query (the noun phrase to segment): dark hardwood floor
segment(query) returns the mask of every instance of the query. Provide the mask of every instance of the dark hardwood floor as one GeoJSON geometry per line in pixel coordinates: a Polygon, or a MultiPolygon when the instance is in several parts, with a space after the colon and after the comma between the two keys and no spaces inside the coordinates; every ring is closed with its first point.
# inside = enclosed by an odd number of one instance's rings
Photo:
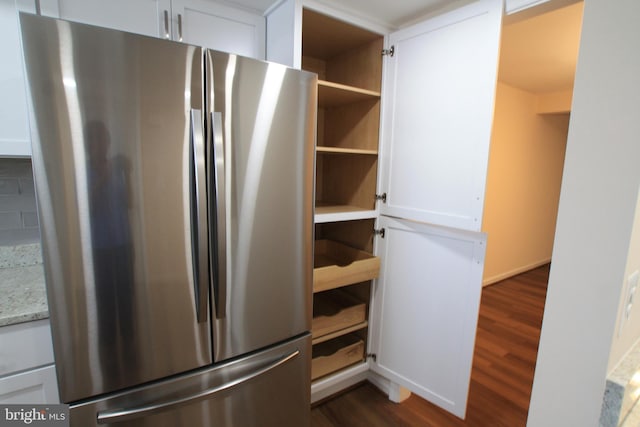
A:
{"type": "Polygon", "coordinates": [[[492,427],[514,427],[525,426],[528,411],[549,272],[549,264],[490,286],[483,289],[471,380],[466,420],[461,420],[415,395],[400,404],[391,403],[385,395],[370,383],[364,383],[336,397],[321,403],[312,409],[312,427],[376,427],[399,426],[452,427],[463,426],[492,427]]]}

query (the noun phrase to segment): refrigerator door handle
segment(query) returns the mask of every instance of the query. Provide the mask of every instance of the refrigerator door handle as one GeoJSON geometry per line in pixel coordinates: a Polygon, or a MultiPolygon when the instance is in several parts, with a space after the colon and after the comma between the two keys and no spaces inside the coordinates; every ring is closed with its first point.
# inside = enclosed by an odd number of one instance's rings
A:
{"type": "Polygon", "coordinates": [[[202,400],[214,398],[216,394],[228,391],[233,388],[269,372],[283,365],[299,356],[301,351],[296,350],[288,354],[283,356],[252,372],[226,382],[220,385],[185,397],[152,403],[138,407],[128,408],[120,408],[98,412],[97,417],[98,424],[106,424],[126,421],[147,416],[197,402],[202,400]]]}
{"type": "Polygon", "coordinates": [[[190,116],[190,144],[192,152],[190,172],[190,178],[192,231],[192,248],[194,267],[194,284],[195,290],[194,294],[197,319],[198,323],[203,323],[207,321],[207,291],[209,278],[208,273],[208,244],[206,230],[207,212],[205,154],[204,140],[201,111],[193,109],[190,116]]]}
{"type": "Polygon", "coordinates": [[[214,284],[215,316],[218,319],[224,319],[226,314],[227,273],[226,244],[226,187],[225,152],[222,122],[222,114],[214,111],[211,115],[211,130],[213,150],[214,187],[215,191],[214,197],[215,201],[215,207],[213,211],[215,214],[215,240],[213,244],[215,258],[212,263],[214,271],[214,284]]]}
{"type": "Polygon", "coordinates": [[[170,39],[169,22],[169,12],[168,10],[164,10],[163,12],[164,24],[164,38],[166,39],[170,39]]]}

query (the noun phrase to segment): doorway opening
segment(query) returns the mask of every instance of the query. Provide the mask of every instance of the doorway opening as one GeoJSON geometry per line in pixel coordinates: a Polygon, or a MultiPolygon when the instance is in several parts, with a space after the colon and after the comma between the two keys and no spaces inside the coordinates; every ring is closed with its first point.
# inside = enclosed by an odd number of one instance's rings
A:
{"type": "Polygon", "coordinates": [[[469,399],[469,411],[474,407],[474,388],[489,386],[495,393],[511,403],[515,425],[526,421],[530,400],[554,241],[569,124],[573,88],[582,24],[583,2],[579,1],[548,11],[538,12],[532,10],[507,17],[503,25],[493,130],[490,151],[482,231],[488,234],[481,304],[469,399]]]}
{"type": "Polygon", "coordinates": [[[580,37],[583,3],[578,3],[525,19],[516,19],[518,14],[507,17],[503,26],[495,110],[486,189],[483,229],[488,235],[483,282],[485,286],[549,263],[551,259],[567,138],[573,85],[580,37]]]}

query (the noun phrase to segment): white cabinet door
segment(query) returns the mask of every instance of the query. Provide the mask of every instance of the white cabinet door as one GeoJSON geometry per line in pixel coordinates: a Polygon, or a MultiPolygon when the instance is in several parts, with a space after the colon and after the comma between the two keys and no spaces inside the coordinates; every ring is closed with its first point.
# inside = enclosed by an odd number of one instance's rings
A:
{"type": "Polygon", "coordinates": [[[45,0],[41,0],[42,15],[49,16],[140,34],[157,37],[169,38],[171,31],[171,8],[170,0],[45,0]]]}
{"type": "Polygon", "coordinates": [[[49,319],[43,319],[41,320],[33,321],[0,327],[0,377],[21,371],[25,371],[38,366],[42,366],[54,363],[53,346],[49,319]]]}
{"type": "Polygon", "coordinates": [[[0,379],[0,404],[54,404],[59,403],[59,399],[55,369],[54,365],[47,366],[16,374],[5,377],[0,379]]]}
{"type": "Polygon", "coordinates": [[[399,31],[390,36],[388,44],[394,46],[394,55],[386,57],[383,86],[382,141],[383,160],[381,171],[381,191],[387,193],[387,202],[380,207],[381,214],[477,231],[481,228],[488,155],[494,107],[502,10],[502,0],[480,0],[472,4],[399,31]]]}
{"type": "Polygon", "coordinates": [[[261,15],[221,4],[208,0],[173,0],[172,5],[174,20],[173,24],[174,32],[174,39],[209,48],[259,59],[265,59],[265,18],[261,15]]]}
{"type": "Polygon", "coordinates": [[[14,0],[0,0],[0,55],[3,59],[0,69],[0,156],[15,156],[26,157],[31,155],[30,136],[27,115],[27,107],[24,74],[20,42],[18,19],[14,0]]]}
{"type": "Polygon", "coordinates": [[[486,241],[484,234],[383,217],[379,219],[378,226],[385,229],[385,237],[378,242],[378,254],[384,259],[374,295],[374,315],[372,319],[372,348],[377,356],[372,369],[387,378],[460,417],[465,415],[477,324],[486,241]]]}
{"type": "Polygon", "coordinates": [[[260,59],[265,59],[265,19],[262,15],[209,0],[40,0],[43,15],[55,17],[130,32],[169,39],[260,59]]]}
{"type": "Polygon", "coordinates": [[[383,262],[375,291],[372,318],[372,348],[377,357],[372,366],[373,370],[460,417],[465,416],[478,315],[486,236],[480,232],[497,73],[499,41],[503,5],[501,0],[480,0],[395,33],[389,37],[395,55],[386,57],[383,93],[383,111],[381,173],[381,191],[387,193],[386,203],[380,205],[381,216],[377,228],[385,228],[385,236],[377,240],[377,252],[383,262]]]}

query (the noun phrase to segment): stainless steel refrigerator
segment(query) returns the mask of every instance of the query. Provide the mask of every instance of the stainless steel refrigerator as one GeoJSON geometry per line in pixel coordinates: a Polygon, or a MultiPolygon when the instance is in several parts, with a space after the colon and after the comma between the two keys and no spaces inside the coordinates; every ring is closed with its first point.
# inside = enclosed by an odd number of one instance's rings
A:
{"type": "Polygon", "coordinates": [[[303,426],[309,424],[314,142],[316,97],[316,78],[313,74],[195,46],[22,13],[21,21],[30,103],[33,160],[57,375],[61,400],[70,404],[71,426],[303,426]]]}

